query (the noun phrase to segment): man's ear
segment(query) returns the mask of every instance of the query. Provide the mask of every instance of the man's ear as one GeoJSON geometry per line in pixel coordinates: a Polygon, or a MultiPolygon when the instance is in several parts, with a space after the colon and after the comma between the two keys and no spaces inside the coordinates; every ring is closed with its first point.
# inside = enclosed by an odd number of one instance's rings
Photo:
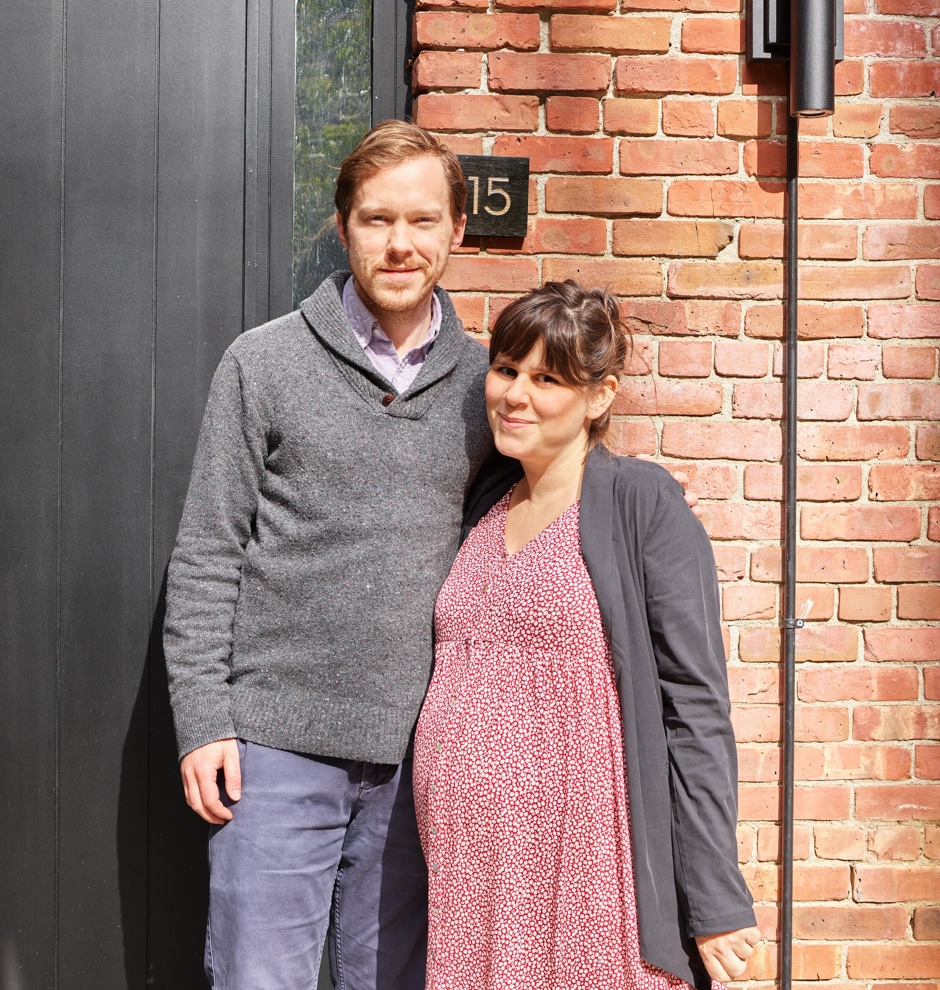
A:
{"type": "Polygon", "coordinates": [[[467,218],[466,214],[462,214],[459,222],[455,227],[454,233],[451,244],[451,251],[455,250],[461,245],[466,227],[467,218]]]}
{"type": "Polygon", "coordinates": [[[337,210],[335,214],[337,233],[341,243],[344,248],[348,249],[345,229],[341,213],[337,210]]]}

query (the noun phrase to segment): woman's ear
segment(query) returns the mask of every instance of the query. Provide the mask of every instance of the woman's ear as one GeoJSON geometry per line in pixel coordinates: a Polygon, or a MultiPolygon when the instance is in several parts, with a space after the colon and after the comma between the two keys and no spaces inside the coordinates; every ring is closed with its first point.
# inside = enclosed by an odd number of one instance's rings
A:
{"type": "Polygon", "coordinates": [[[588,415],[591,420],[596,419],[603,415],[610,407],[615,398],[619,385],[619,379],[613,375],[609,375],[597,385],[589,403],[588,415]]]}

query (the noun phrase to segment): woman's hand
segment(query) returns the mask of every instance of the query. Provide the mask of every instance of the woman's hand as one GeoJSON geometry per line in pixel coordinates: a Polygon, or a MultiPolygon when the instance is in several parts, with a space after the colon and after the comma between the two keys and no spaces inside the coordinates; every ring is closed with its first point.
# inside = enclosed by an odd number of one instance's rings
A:
{"type": "Polygon", "coordinates": [[[748,961],[760,939],[760,930],[756,926],[707,936],[696,936],[696,941],[700,955],[709,975],[718,982],[726,983],[742,975],[745,970],[748,961]]]}

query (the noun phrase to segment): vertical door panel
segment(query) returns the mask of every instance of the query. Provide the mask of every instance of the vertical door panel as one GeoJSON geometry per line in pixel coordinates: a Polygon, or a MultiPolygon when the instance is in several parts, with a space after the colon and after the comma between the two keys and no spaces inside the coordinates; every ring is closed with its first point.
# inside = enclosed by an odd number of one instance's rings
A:
{"type": "Polygon", "coordinates": [[[156,110],[157,0],[69,0],[66,29],[65,194],[63,253],[61,629],[60,738],[59,986],[65,990],[143,987],[145,978],[147,722],[133,716],[146,661],[151,613],[151,456],[156,110]]]}
{"type": "Polygon", "coordinates": [[[16,38],[0,59],[0,200],[4,205],[0,236],[0,422],[0,459],[3,481],[0,498],[0,523],[4,537],[0,568],[0,599],[5,607],[0,631],[0,836],[0,986],[13,989],[54,986],[56,903],[57,512],[61,111],[62,3],[34,0],[28,5],[0,4],[0,38],[16,38]]]}

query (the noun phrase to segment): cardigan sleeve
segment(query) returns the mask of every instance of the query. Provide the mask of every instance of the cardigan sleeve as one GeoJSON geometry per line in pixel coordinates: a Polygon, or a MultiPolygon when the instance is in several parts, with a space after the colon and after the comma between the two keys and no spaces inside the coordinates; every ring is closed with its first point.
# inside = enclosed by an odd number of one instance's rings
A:
{"type": "Polygon", "coordinates": [[[674,850],[678,887],[685,904],[689,935],[710,935],[755,924],[752,900],[737,864],[737,766],[735,741],[731,722],[725,655],[721,631],[717,577],[709,537],[684,502],[680,486],[671,478],[663,477],[642,543],[642,559],[647,613],[660,688],[668,754],[674,850]]]}
{"type": "Polygon", "coordinates": [[[243,557],[254,523],[260,488],[265,469],[266,441],[264,425],[245,383],[237,359],[227,351],[214,376],[200,433],[188,492],[167,578],[167,608],[164,626],[164,648],[180,757],[201,745],[235,735],[229,700],[230,656],[243,557]]]}

